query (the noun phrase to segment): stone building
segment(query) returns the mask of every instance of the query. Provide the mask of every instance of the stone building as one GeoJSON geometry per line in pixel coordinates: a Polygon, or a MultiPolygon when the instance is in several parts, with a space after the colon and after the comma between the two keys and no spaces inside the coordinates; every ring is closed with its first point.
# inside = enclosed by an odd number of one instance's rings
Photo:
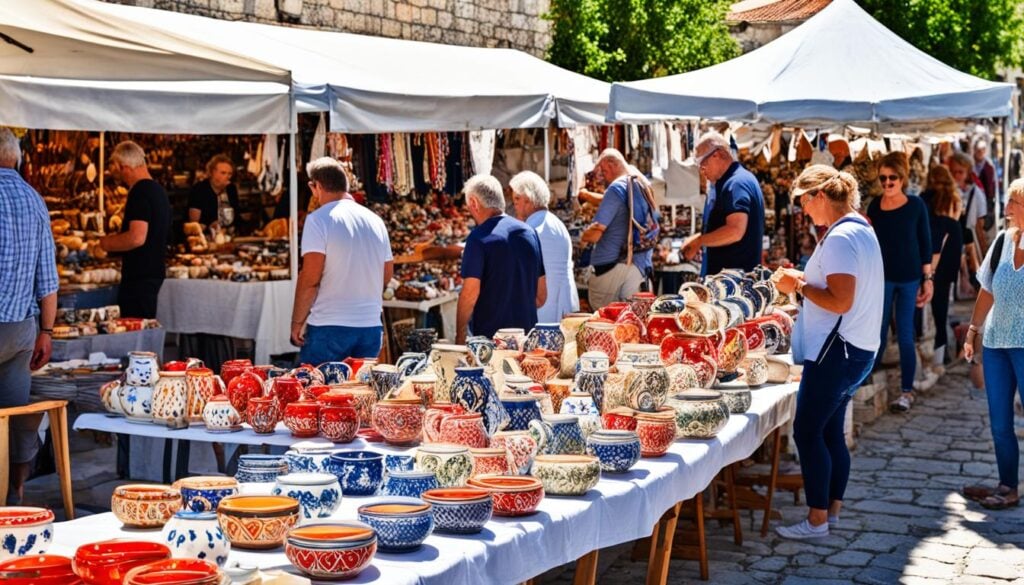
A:
{"type": "Polygon", "coordinates": [[[541,17],[548,10],[549,0],[107,0],[120,3],[182,12],[224,19],[304,26],[377,36],[469,46],[515,48],[542,58],[550,40],[550,23],[541,17]]]}
{"type": "Polygon", "coordinates": [[[730,33],[739,44],[744,53],[754,50],[788,32],[830,4],[832,0],[742,0],[733,4],[726,18],[730,33]]]}

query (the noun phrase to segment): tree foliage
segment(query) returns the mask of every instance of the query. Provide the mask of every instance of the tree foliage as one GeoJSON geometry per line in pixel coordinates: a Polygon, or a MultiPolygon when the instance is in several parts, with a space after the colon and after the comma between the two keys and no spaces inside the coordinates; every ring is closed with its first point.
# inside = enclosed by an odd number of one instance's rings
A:
{"type": "Polygon", "coordinates": [[[1020,0],[857,0],[860,5],[891,30],[918,48],[947,64],[962,71],[990,79],[994,78],[1001,67],[1017,67],[1024,63],[1024,16],[1020,0]]]}
{"type": "Polygon", "coordinates": [[[548,51],[548,60],[555,64],[592,77],[608,81],[626,81],[675,74],[712,65],[736,56],[740,53],[739,46],[729,34],[723,18],[731,2],[727,0],[551,0],[549,12],[544,16],[552,22],[552,43],[548,51]]]}

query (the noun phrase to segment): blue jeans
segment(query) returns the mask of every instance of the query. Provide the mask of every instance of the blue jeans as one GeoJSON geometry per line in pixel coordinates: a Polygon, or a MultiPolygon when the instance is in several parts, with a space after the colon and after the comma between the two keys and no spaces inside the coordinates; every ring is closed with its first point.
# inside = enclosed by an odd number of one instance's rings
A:
{"type": "Polygon", "coordinates": [[[322,326],[307,325],[305,342],[300,351],[300,363],[311,364],[315,366],[330,361],[340,361],[349,357],[360,358],[375,358],[379,355],[382,345],[382,336],[383,330],[382,326],[369,327],[322,326]]]}
{"type": "Polygon", "coordinates": [[[1024,348],[999,349],[983,347],[984,375],[992,435],[994,444],[1000,483],[1016,490],[1018,483],[1019,447],[1014,427],[1013,397],[1015,392],[1020,392],[1024,381],[1024,348]]]}
{"type": "Polygon", "coordinates": [[[845,442],[844,427],[846,409],[852,396],[870,372],[874,361],[874,353],[860,349],[837,338],[829,347],[828,342],[817,362],[806,359],[797,398],[797,406],[794,422],[794,439],[798,450],[807,503],[811,508],[828,509],[830,501],[843,499],[850,471],[850,456],[845,442]]]}
{"type": "Polygon", "coordinates": [[[912,392],[916,370],[916,349],[914,341],[914,316],[916,305],[916,297],[919,287],[919,281],[900,283],[885,281],[884,290],[883,318],[881,333],[881,343],[875,365],[879,366],[887,344],[890,321],[895,310],[896,329],[899,349],[901,374],[901,389],[905,392],[912,392]]]}

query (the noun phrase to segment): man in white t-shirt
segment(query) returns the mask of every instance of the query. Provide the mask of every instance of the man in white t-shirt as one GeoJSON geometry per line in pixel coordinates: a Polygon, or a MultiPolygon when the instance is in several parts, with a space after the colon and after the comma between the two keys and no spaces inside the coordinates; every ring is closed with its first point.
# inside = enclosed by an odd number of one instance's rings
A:
{"type": "Polygon", "coordinates": [[[380,353],[382,342],[382,293],[393,272],[393,258],[386,226],[381,218],[355,201],[348,191],[348,180],[341,163],[329,157],[323,157],[307,164],[310,189],[322,205],[306,218],[301,244],[302,264],[297,283],[291,323],[291,342],[300,348],[300,362],[316,365],[324,362],[342,360],[348,357],[374,358],[380,353]]]}

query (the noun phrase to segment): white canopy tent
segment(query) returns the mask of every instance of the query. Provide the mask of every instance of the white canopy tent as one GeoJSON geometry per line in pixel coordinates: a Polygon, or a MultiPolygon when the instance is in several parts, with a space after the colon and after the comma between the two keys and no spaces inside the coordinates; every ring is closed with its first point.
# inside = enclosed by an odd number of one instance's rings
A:
{"type": "Polygon", "coordinates": [[[876,123],[921,121],[957,118],[1005,117],[1011,113],[1010,97],[1014,88],[1009,84],[991,82],[958,71],[920,51],[872,18],[851,0],[834,0],[830,5],[792,31],[754,51],[718,65],[674,76],[612,85],[607,120],[614,122],[633,122],[692,117],[814,126],[829,123],[876,123]]]}

